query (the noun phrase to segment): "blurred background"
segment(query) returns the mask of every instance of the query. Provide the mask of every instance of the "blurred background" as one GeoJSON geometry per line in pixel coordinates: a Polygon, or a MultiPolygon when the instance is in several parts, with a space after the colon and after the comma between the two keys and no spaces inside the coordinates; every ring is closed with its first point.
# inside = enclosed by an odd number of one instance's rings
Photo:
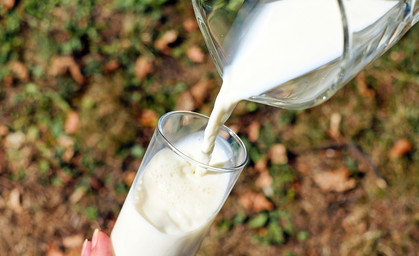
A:
{"type": "MultiPolygon", "coordinates": [[[[95,228],[100,228],[109,234],[159,118],[164,113],[178,109],[195,111],[209,115],[221,83],[197,25],[190,2],[185,0],[76,0],[72,1],[56,0],[0,0],[0,255],[79,255],[83,239],[91,236],[95,228]]],[[[308,110],[289,111],[248,102],[241,102],[227,123],[245,142],[251,159],[202,245],[200,255],[417,255],[419,236],[419,28],[416,24],[392,49],[361,73],[326,103],[308,110]]]]}

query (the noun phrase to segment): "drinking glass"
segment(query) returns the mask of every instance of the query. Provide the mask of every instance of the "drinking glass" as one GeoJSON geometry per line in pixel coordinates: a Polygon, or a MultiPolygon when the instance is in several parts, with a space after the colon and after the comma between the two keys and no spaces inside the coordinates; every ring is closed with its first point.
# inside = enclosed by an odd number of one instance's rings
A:
{"type": "MultiPolygon", "coordinates": [[[[246,149],[243,143],[235,133],[225,126],[221,128],[216,140],[216,144],[214,154],[221,153],[225,159],[214,166],[204,164],[190,156],[191,148],[184,147],[186,139],[191,140],[193,145],[192,150],[199,151],[202,143],[204,130],[208,121],[208,117],[197,113],[185,111],[176,111],[167,113],[161,117],[141,164],[112,231],[111,235],[114,251],[117,256],[142,255],[151,255],[155,256],[162,255],[195,255],[214,218],[223,205],[246,163],[248,158],[246,149]],[[205,170],[205,174],[224,182],[224,191],[220,191],[220,200],[216,202],[217,206],[202,213],[208,215],[207,219],[193,228],[184,230],[180,232],[168,232],[160,225],[152,222],[144,213],[146,209],[141,209],[137,202],[138,197],[142,194],[138,187],[146,187],[148,167],[158,161],[158,156],[162,157],[162,151],[175,162],[205,170]]],[[[158,190],[176,187],[177,184],[167,184],[172,181],[161,177],[161,183],[145,193],[153,193],[158,190]]],[[[148,202],[155,205],[166,204],[163,199],[154,197],[154,201],[148,202]]],[[[174,196],[189,198],[195,196],[184,191],[174,196]]],[[[173,213],[177,210],[173,206],[173,212],[170,208],[169,215],[162,220],[170,222],[173,213]]],[[[163,213],[157,210],[151,215],[158,215],[163,213]]],[[[175,171],[182,172],[182,167],[175,171]]],[[[164,175],[166,169],[159,173],[164,175]]]]}
{"type": "Polygon", "coordinates": [[[243,83],[259,76],[254,84],[246,86],[242,89],[259,88],[247,100],[289,109],[303,109],[317,105],[328,99],[363,68],[383,54],[409,30],[419,19],[419,0],[318,0],[314,1],[294,0],[192,0],[193,6],[198,23],[216,67],[222,79],[226,69],[236,65],[247,65],[247,70],[236,69],[242,78],[243,83]],[[262,84],[263,79],[271,79],[267,85],[262,84]],[[246,52],[248,58],[243,58],[239,52],[246,52]],[[261,67],[267,66],[259,73],[254,71],[261,67]],[[266,31],[269,27],[270,31],[264,34],[260,31],[266,31]],[[274,45],[268,51],[269,43],[274,45]],[[269,11],[261,12],[264,8],[269,11]],[[269,42],[274,38],[276,42],[269,42]]]}

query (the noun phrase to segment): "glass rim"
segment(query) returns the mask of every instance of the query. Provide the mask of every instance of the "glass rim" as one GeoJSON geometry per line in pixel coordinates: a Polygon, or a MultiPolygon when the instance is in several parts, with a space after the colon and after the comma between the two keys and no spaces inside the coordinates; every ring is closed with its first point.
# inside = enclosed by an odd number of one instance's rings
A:
{"type": "Polygon", "coordinates": [[[223,173],[232,172],[237,172],[242,170],[248,161],[248,153],[246,148],[243,142],[236,133],[226,126],[222,125],[221,129],[228,133],[232,137],[237,141],[240,146],[244,151],[245,156],[243,162],[233,167],[215,167],[201,162],[192,158],[184,153],[175,146],[173,144],[164,134],[162,124],[164,119],[168,118],[170,116],[178,114],[189,115],[204,119],[208,122],[209,118],[208,116],[196,112],[188,111],[171,111],[161,116],[158,122],[157,129],[158,133],[162,136],[164,143],[174,152],[181,157],[185,159],[189,162],[193,163],[211,172],[223,173]]]}

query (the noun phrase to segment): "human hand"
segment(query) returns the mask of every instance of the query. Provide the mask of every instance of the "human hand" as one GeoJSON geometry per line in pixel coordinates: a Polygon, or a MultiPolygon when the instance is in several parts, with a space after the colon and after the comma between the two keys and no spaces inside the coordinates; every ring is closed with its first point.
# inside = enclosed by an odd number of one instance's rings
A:
{"type": "Polygon", "coordinates": [[[83,245],[81,253],[81,256],[111,256],[113,255],[113,251],[111,241],[109,237],[103,232],[96,229],[93,234],[92,239],[92,241],[88,241],[88,239],[86,239],[83,245]]]}

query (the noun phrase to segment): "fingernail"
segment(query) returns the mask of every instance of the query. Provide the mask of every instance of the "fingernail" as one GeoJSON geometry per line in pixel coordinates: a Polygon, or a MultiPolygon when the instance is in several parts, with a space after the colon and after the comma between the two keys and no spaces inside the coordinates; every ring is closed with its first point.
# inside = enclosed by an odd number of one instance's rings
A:
{"type": "Polygon", "coordinates": [[[99,229],[95,229],[95,230],[92,237],[92,247],[93,249],[96,245],[98,240],[99,229]]]}
{"type": "Polygon", "coordinates": [[[82,247],[81,256],[83,256],[87,253],[86,252],[87,247],[88,239],[85,239],[82,247]]]}

